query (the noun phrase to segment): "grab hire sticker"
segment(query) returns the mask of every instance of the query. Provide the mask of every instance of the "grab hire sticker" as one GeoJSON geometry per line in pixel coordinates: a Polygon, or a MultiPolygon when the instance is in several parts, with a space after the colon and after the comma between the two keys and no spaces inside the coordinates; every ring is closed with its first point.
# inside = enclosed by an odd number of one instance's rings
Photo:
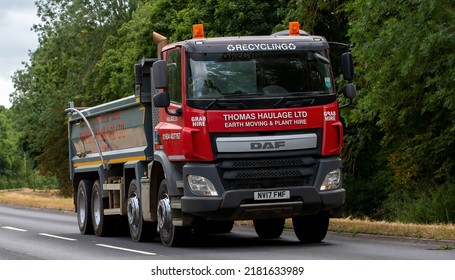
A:
{"type": "Polygon", "coordinates": [[[231,44],[227,45],[227,49],[229,52],[240,51],[273,51],[290,50],[294,50],[296,49],[296,45],[292,43],[252,43],[248,44],[231,44]]]}
{"type": "Polygon", "coordinates": [[[329,121],[336,121],[336,111],[325,111],[324,114],[324,119],[326,122],[329,121]]]}

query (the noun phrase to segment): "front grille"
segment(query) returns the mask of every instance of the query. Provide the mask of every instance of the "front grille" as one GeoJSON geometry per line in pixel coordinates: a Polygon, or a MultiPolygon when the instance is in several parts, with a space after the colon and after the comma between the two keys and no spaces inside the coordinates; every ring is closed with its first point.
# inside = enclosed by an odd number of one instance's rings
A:
{"type": "MultiPolygon", "coordinates": [[[[300,157],[296,159],[279,159],[257,160],[247,160],[227,161],[223,162],[220,167],[225,168],[259,168],[282,167],[301,166],[306,164],[300,157]]],[[[311,159],[307,159],[307,163],[314,163],[316,160],[309,158],[311,159]]]]}
{"type": "Polygon", "coordinates": [[[227,190],[242,189],[254,189],[311,185],[314,181],[318,163],[314,158],[307,157],[305,158],[271,159],[241,160],[225,160],[218,165],[220,171],[227,190]]]}

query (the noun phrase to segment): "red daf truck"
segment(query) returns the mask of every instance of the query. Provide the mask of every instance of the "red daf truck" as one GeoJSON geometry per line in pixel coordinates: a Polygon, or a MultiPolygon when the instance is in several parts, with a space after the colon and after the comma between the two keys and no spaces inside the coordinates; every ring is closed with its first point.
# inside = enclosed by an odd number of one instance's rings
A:
{"type": "MultiPolygon", "coordinates": [[[[90,108],[78,109],[71,104],[68,108],[70,175],[73,183],[75,208],[81,234],[113,235],[127,223],[132,240],[139,241],[155,238],[157,231],[165,246],[177,246],[197,234],[229,232],[236,220],[252,220],[259,238],[278,238],[283,231],[285,219],[292,218],[295,234],[301,242],[319,242],[325,238],[330,217],[340,217],[345,198],[345,191],[342,186],[340,152],[343,145],[343,129],[339,117],[339,103],[329,56],[329,45],[325,38],[308,34],[300,30],[298,23],[291,23],[289,30],[266,36],[205,38],[202,25],[194,25],[192,39],[167,45],[164,36],[154,33],[154,40],[158,42],[160,58],[156,59],[144,59],[135,65],[135,95],[90,108]]],[[[347,83],[342,90],[349,101],[355,97],[355,87],[351,82],[353,75],[352,55],[346,51],[342,56],[343,75],[347,83]]]]}

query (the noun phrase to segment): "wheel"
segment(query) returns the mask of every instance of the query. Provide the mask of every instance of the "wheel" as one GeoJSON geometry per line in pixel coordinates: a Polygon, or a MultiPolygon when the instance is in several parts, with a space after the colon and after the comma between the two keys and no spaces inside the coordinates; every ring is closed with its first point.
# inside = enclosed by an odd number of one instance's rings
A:
{"type": "Polygon", "coordinates": [[[182,245],[187,238],[190,232],[189,227],[177,227],[173,225],[172,221],[173,215],[171,207],[171,199],[168,193],[167,183],[166,179],[161,182],[158,192],[157,201],[158,230],[162,242],[165,246],[172,247],[182,245]]]}
{"type": "Polygon", "coordinates": [[[103,191],[99,181],[95,181],[93,185],[92,194],[92,222],[94,231],[96,236],[107,236],[113,233],[111,231],[112,221],[112,217],[104,215],[104,210],[103,191]]]}
{"type": "Polygon", "coordinates": [[[329,221],[329,214],[326,212],[322,212],[316,215],[296,217],[292,218],[294,231],[298,239],[303,243],[317,243],[321,241],[325,238],[328,229],[329,221]]]}
{"type": "Polygon", "coordinates": [[[92,183],[88,180],[80,180],[77,191],[76,203],[77,217],[79,229],[82,234],[93,234],[94,232],[91,216],[91,189],[92,183]]]}
{"type": "Polygon", "coordinates": [[[137,185],[136,180],[132,180],[129,186],[128,193],[127,209],[128,225],[131,238],[136,242],[140,242],[148,240],[152,240],[156,234],[157,222],[147,222],[143,220],[142,215],[142,209],[141,202],[140,198],[138,194],[138,189],[137,185]]]}
{"type": "Polygon", "coordinates": [[[276,218],[274,219],[267,219],[253,220],[254,227],[257,234],[260,238],[268,239],[271,238],[277,238],[282,234],[284,227],[285,219],[283,218],[276,218]]]}

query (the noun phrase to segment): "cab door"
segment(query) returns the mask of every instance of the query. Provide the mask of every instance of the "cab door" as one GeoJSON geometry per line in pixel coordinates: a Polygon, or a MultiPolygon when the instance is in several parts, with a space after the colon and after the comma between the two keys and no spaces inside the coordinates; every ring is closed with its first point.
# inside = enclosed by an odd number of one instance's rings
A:
{"type": "Polygon", "coordinates": [[[171,114],[169,114],[163,109],[160,110],[160,123],[156,129],[158,131],[163,148],[167,155],[170,161],[175,161],[184,160],[183,152],[182,137],[182,130],[184,126],[183,111],[182,105],[183,103],[183,76],[182,67],[183,63],[182,48],[179,46],[163,52],[163,58],[167,63],[169,78],[168,91],[170,99],[170,105],[166,110],[171,114]]]}

